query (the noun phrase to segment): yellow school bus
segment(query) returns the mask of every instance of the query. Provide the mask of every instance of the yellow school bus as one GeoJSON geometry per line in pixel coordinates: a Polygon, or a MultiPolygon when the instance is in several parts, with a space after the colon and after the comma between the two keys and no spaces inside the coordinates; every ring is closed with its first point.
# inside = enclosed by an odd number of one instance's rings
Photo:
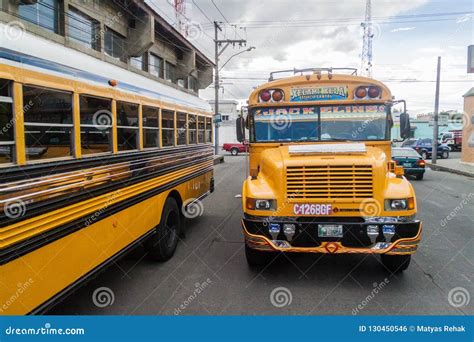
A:
{"type": "Polygon", "coordinates": [[[139,244],[144,246],[151,257],[159,261],[165,261],[172,257],[181,235],[185,217],[196,215],[186,211],[213,190],[212,116],[209,105],[198,97],[117,67],[113,68],[98,60],[89,62],[87,70],[76,69],[57,62],[6,49],[0,50],[0,314],[12,315],[42,312],[86,280],[139,244]],[[116,71],[120,78],[105,77],[100,74],[104,69],[116,71]]]}
{"type": "MultiPolygon", "coordinates": [[[[243,124],[249,129],[249,177],[243,182],[242,203],[244,214],[242,221],[247,262],[252,266],[269,264],[280,253],[351,253],[380,254],[383,265],[392,272],[405,270],[420,241],[422,225],[416,218],[417,207],[415,194],[412,186],[403,175],[403,168],[391,161],[391,128],[393,124],[391,109],[394,104],[390,90],[381,82],[356,75],[355,70],[317,69],[295,70],[296,75],[275,80],[273,73],[270,82],[260,86],[252,92],[248,101],[248,118],[237,121],[238,138],[244,137],[243,124]]],[[[410,130],[409,118],[405,111],[400,117],[402,138],[408,137],[410,130]]]]}

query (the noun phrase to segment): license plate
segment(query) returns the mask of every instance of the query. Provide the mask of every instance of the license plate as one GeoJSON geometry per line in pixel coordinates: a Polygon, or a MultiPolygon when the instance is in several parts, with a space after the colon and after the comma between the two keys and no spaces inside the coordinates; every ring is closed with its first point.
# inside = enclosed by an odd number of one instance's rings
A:
{"type": "Polygon", "coordinates": [[[330,204],[294,204],[293,209],[294,214],[299,215],[311,215],[315,216],[324,215],[332,215],[333,211],[332,205],[330,204]]]}
{"type": "Polygon", "coordinates": [[[410,163],[404,163],[403,165],[404,167],[408,167],[408,168],[412,166],[412,164],[410,163]]]}
{"type": "Polygon", "coordinates": [[[343,226],[341,225],[325,225],[327,224],[321,225],[322,224],[318,225],[318,236],[321,237],[333,237],[342,238],[343,236],[343,226]]]}

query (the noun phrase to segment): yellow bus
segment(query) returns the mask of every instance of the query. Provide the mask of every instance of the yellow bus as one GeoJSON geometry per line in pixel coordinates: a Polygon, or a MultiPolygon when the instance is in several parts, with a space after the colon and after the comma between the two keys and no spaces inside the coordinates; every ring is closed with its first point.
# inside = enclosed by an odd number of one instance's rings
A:
{"type": "MultiPolygon", "coordinates": [[[[249,177],[243,182],[242,201],[244,216],[242,221],[247,262],[252,266],[269,264],[280,253],[349,253],[380,254],[383,265],[392,272],[405,270],[420,241],[422,225],[416,218],[417,206],[413,187],[403,175],[403,168],[391,161],[391,128],[393,124],[391,109],[394,104],[390,90],[383,84],[375,80],[358,76],[352,68],[349,73],[333,69],[308,69],[295,71],[296,75],[275,80],[273,73],[270,82],[260,86],[252,92],[248,101],[248,117],[237,122],[239,141],[244,138],[243,121],[249,130],[249,177]]],[[[402,138],[408,138],[410,130],[410,122],[406,110],[400,117],[402,138]]]]}
{"type": "Polygon", "coordinates": [[[179,240],[187,210],[213,190],[212,116],[209,105],[198,97],[149,79],[98,60],[90,62],[87,71],[76,69],[57,62],[2,48],[0,54],[0,314],[12,315],[43,312],[64,295],[138,244],[143,244],[151,257],[159,261],[165,261],[172,257],[179,240]],[[108,78],[98,74],[105,68],[116,70],[120,78],[108,78]]]}

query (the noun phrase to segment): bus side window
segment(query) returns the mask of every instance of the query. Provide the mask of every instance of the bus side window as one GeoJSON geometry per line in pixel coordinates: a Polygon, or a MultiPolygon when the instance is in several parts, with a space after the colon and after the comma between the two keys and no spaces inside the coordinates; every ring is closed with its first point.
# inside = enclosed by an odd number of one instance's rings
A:
{"type": "Polygon", "coordinates": [[[68,157],[72,156],[72,133],[73,129],[72,112],[72,93],[68,92],[37,87],[29,86],[24,86],[23,89],[25,138],[26,144],[26,159],[30,161],[57,158],[68,157]]]}
{"type": "Polygon", "coordinates": [[[205,120],[205,127],[206,131],[205,142],[208,143],[212,143],[212,120],[210,117],[206,117],[205,120]]]}
{"type": "Polygon", "coordinates": [[[112,102],[110,99],[106,99],[84,95],[80,95],[80,119],[82,155],[87,155],[108,152],[112,152],[112,102]]]}
{"type": "Polygon", "coordinates": [[[198,116],[198,142],[200,143],[204,143],[205,131],[205,120],[204,116],[198,116]]]}
{"type": "Polygon", "coordinates": [[[162,145],[163,147],[167,147],[174,146],[174,111],[164,110],[162,112],[162,145]]]}
{"type": "Polygon", "coordinates": [[[139,145],[139,123],[138,121],[139,105],[137,104],[122,102],[117,102],[117,127],[118,149],[120,151],[137,150],[139,145]]]}
{"type": "Polygon", "coordinates": [[[144,137],[144,148],[156,148],[160,147],[159,140],[159,108],[150,107],[146,106],[143,106],[143,127],[144,131],[143,135],[144,137]]]}
{"type": "Polygon", "coordinates": [[[13,156],[15,144],[14,137],[14,128],[13,107],[12,82],[8,80],[0,79],[0,164],[9,163],[13,162],[14,158],[13,156]]]}
{"type": "Polygon", "coordinates": [[[178,135],[177,140],[177,144],[180,145],[186,145],[187,128],[186,119],[186,113],[179,113],[178,111],[177,116],[177,133],[178,135]]]}
{"type": "Polygon", "coordinates": [[[197,124],[196,119],[197,121],[197,116],[193,114],[189,114],[188,116],[188,120],[189,138],[189,144],[196,144],[197,142],[197,132],[196,127],[197,129],[197,124]]]}

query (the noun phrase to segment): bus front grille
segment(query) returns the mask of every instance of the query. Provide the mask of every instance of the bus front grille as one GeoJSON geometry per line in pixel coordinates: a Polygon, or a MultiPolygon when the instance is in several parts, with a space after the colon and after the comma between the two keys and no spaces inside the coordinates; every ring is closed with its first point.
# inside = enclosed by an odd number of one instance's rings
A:
{"type": "Polygon", "coordinates": [[[323,165],[319,166],[287,166],[287,196],[296,199],[333,199],[337,198],[346,199],[361,199],[373,197],[373,181],[372,166],[368,165],[323,165]]]}

